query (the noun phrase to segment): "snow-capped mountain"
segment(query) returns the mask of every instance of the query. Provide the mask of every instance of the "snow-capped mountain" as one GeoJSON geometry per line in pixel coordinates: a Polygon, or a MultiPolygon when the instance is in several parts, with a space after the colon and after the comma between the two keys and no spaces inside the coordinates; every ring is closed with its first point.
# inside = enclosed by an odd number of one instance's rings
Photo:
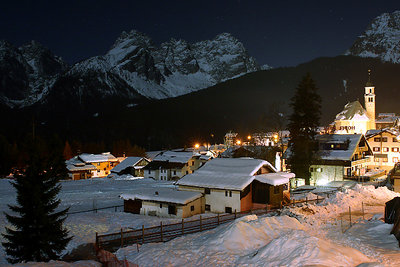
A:
{"type": "Polygon", "coordinates": [[[34,41],[32,41],[18,48],[6,41],[0,41],[0,101],[11,107],[17,106],[20,107],[30,105],[42,99],[48,92],[49,88],[53,85],[59,74],[66,70],[68,66],[61,58],[54,55],[40,44],[34,41]]]}
{"type": "Polygon", "coordinates": [[[261,69],[254,59],[250,57],[242,43],[228,33],[220,34],[213,39],[190,44],[183,40],[171,39],[157,47],[147,35],[134,30],[130,32],[123,32],[105,55],[99,55],[77,63],[69,67],[58,57],[53,55],[50,51],[34,41],[21,47],[17,48],[5,41],[0,42],[0,101],[11,107],[21,107],[28,106],[39,101],[48,102],[65,98],[71,101],[76,100],[82,104],[89,99],[94,102],[98,99],[104,100],[108,97],[116,97],[134,101],[140,99],[160,99],[182,95],[217,84],[222,81],[261,69]]]}
{"type": "MultiPolygon", "coordinates": [[[[194,44],[190,44],[183,40],[172,40],[162,43],[159,47],[155,46],[151,39],[146,35],[137,31],[122,33],[111,48],[105,55],[94,57],[74,65],[66,75],[72,77],[85,76],[89,73],[106,74],[103,82],[109,86],[101,95],[117,95],[132,98],[138,94],[148,98],[159,99],[178,96],[211,86],[222,81],[261,69],[255,60],[249,56],[242,43],[228,33],[220,34],[212,40],[202,41],[194,44]],[[119,79],[128,85],[120,93],[108,79],[110,75],[119,79]]],[[[85,87],[92,87],[88,82],[85,87]]]]}
{"type": "Polygon", "coordinates": [[[379,58],[384,61],[396,63],[400,63],[400,11],[396,11],[392,13],[385,13],[374,19],[367,29],[354,43],[347,53],[348,54],[364,57],[370,57],[379,58]]]}

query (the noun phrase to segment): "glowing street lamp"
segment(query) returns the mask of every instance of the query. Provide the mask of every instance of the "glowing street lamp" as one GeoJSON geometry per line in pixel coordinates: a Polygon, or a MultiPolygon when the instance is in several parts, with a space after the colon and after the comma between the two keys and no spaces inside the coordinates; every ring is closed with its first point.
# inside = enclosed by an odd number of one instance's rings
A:
{"type": "Polygon", "coordinates": [[[195,144],[195,149],[199,149],[200,144],[199,146],[199,144],[195,144]]]}
{"type": "Polygon", "coordinates": [[[240,145],[241,143],[240,139],[239,141],[238,139],[236,142],[237,145],[240,145]]]}
{"type": "Polygon", "coordinates": [[[248,137],[247,135],[247,139],[250,140],[251,138],[250,134],[248,137]]]}

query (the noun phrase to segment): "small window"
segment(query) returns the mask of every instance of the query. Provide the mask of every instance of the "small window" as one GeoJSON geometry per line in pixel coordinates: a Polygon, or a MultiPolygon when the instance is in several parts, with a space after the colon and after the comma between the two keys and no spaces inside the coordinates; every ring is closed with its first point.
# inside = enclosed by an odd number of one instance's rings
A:
{"type": "Polygon", "coordinates": [[[176,170],[175,169],[173,173],[174,173],[175,176],[176,174],[176,170]]]}
{"type": "Polygon", "coordinates": [[[190,207],[191,211],[194,211],[194,205],[193,205],[190,207]]]}
{"type": "Polygon", "coordinates": [[[389,148],[387,147],[383,147],[383,152],[389,152],[389,148]]]}
{"type": "Polygon", "coordinates": [[[225,195],[227,198],[228,194],[228,191],[225,191],[225,195]]]}
{"type": "Polygon", "coordinates": [[[388,158],[383,158],[383,161],[381,162],[388,162],[388,158]]]}
{"type": "Polygon", "coordinates": [[[196,165],[195,164],[194,160],[193,162],[192,160],[192,166],[196,165]]]}
{"type": "Polygon", "coordinates": [[[393,157],[392,161],[394,162],[392,163],[397,163],[398,161],[398,157],[393,157]]]}
{"type": "Polygon", "coordinates": [[[379,158],[374,158],[374,162],[379,162],[379,158]]]}
{"type": "Polygon", "coordinates": [[[162,203],[160,203],[160,208],[162,208],[162,203]]]}
{"type": "Polygon", "coordinates": [[[395,137],[393,137],[392,141],[394,142],[398,142],[397,138],[395,137]]]}
{"type": "Polygon", "coordinates": [[[225,207],[225,213],[232,213],[232,208],[230,207],[225,207]]]}
{"type": "Polygon", "coordinates": [[[314,172],[314,168],[310,168],[310,172],[314,172]]]}
{"type": "Polygon", "coordinates": [[[210,205],[206,204],[205,205],[205,211],[210,211],[211,208],[210,205]]]}
{"type": "Polygon", "coordinates": [[[380,152],[380,147],[373,147],[373,151],[376,152],[380,152]]]}
{"type": "Polygon", "coordinates": [[[210,194],[210,188],[205,188],[204,191],[205,194],[210,194]]]}
{"type": "Polygon", "coordinates": [[[168,214],[176,215],[177,211],[176,213],[176,206],[172,205],[168,205],[168,214]]]}
{"type": "Polygon", "coordinates": [[[229,191],[229,197],[232,197],[232,191],[229,191]]]}
{"type": "Polygon", "coordinates": [[[399,152],[399,147],[392,147],[392,152],[399,152]]]}
{"type": "Polygon", "coordinates": [[[151,170],[148,170],[148,174],[151,174],[151,170]]]}
{"type": "Polygon", "coordinates": [[[387,137],[382,137],[382,142],[387,142],[388,141],[387,137]]]}
{"type": "Polygon", "coordinates": [[[374,140],[374,142],[381,142],[381,138],[379,137],[375,137],[374,140]]]}

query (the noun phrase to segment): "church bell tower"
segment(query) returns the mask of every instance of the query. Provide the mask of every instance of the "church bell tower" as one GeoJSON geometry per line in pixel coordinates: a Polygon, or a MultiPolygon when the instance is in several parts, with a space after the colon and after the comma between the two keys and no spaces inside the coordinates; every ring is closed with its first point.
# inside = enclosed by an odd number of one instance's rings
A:
{"type": "Polygon", "coordinates": [[[370,129],[376,129],[375,122],[375,97],[375,91],[374,93],[375,88],[371,81],[371,70],[368,70],[368,80],[365,86],[365,92],[364,96],[365,102],[365,108],[370,119],[371,119],[370,124],[370,129]]]}

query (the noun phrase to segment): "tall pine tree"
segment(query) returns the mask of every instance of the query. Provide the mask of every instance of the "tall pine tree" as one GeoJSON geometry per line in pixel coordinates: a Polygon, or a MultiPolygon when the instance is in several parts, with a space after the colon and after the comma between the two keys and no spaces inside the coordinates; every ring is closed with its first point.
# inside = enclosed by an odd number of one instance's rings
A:
{"type": "MultiPolygon", "coordinates": [[[[6,233],[2,235],[7,241],[2,243],[8,256],[7,260],[11,263],[33,261],[42,262],[57,259],[72,237],[68,237],[68,232],[63,225],[68,209],[56,211],[61,201],[56,197],[61,188],[58,175],[55,175],[55,168],[48,164],[49,159],[40,156],[37,142],[32,148],[29,165],[26,171],[26,176],[17,177],[16,181],[12,183],[17,193],[17,205],[9,207],[12,213],[6,214],[7,220],[11,223],[12,227],[6,227],[6,233]]],[[[59,157],[62,158],[61,152],[59,157]]]]}
{"type": "Polygon", "coordinates": [[[291,171],[295,173],[297,177],[305,179],[305,184],[310,185],[310,173],[309,169],[312,162],[315,158],[315,152],[317,145],[315,138],[319,124],[321,113],[321,98],[317,92],[317,88],[309,73],[307,73],[302,79],[296,89],[295,94],[292,98],[290,104],[293,110],[293,112],[289,118],[289,123],[288,127],[290,132],[290,138],[289,145],[292,152],[290,156],[289,161],[291,167],[291,171]]]}

